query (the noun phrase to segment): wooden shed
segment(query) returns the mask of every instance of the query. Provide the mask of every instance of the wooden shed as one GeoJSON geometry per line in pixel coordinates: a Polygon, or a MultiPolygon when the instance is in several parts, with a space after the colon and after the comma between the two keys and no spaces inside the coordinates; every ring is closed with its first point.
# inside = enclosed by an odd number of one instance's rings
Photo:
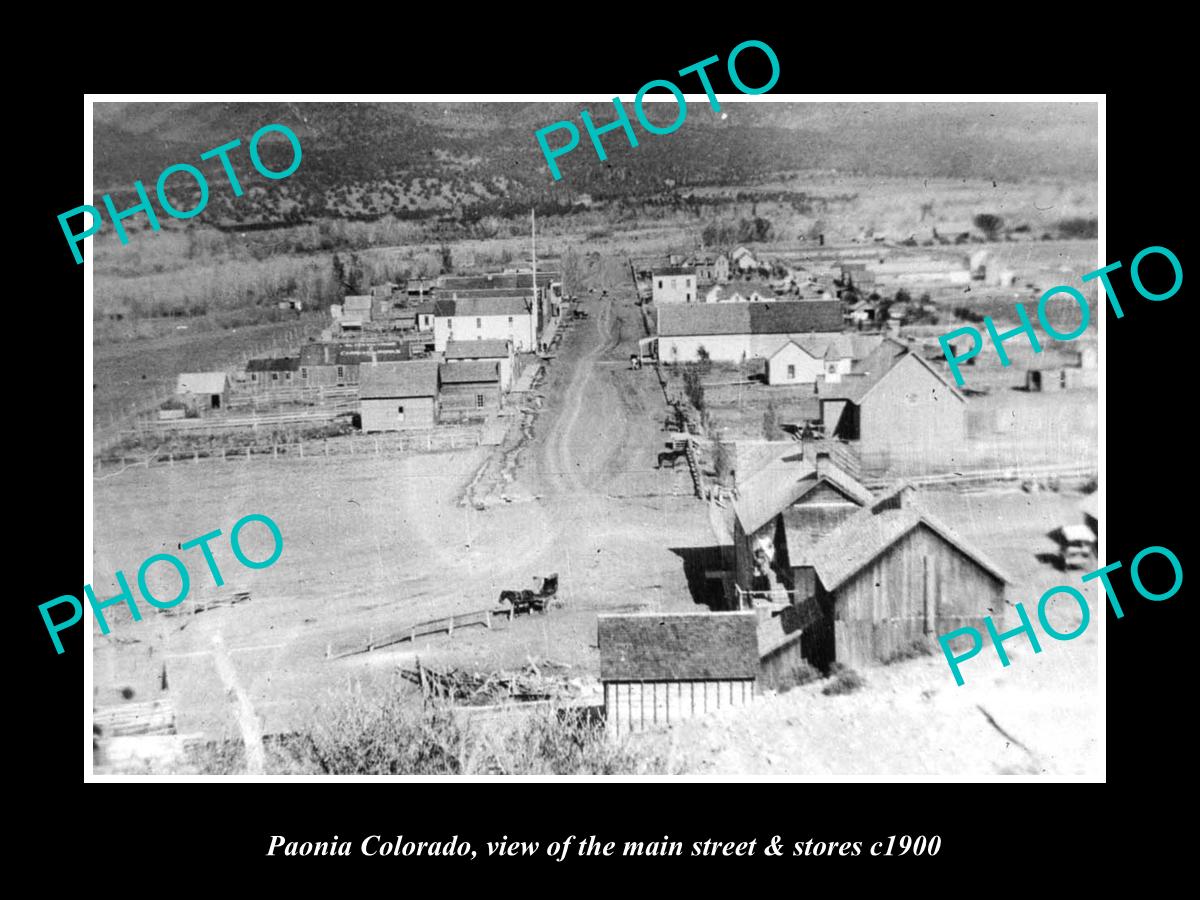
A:
{"type": "Polygon", "coordinates": [[[926,639],[966,625],[984,630],[983,621],[988,615],[1001,622],[1006,609],[1005,590],[1010,578],[980,550],[922,506],[913,487],[904,483],[852,516],[818,542],[805,564],[814,572],[812,601],[817,604],[818,621],[809,627],[815,639],[806,655],[819,666],[836,660],[850,666],[884,660],[920,639],[926,639]]]}
{"type": "Polygon", "coordinates": [[[440,386],[440,408],[443,421],[460,421],[473,418],[485,418],[495,413],[501,407],[501,378],[498,361],[483,359],[441,364],[439,372],[440,386]]]}
{"type": "Polygon", "coordinates": [[[679,613],[642,613],[598,616],[598,636],[607,728],[610,734],[619,735],[667,725],[723,708],[743,706],[753,701],[759,669],[757,615],[753,612],[687,612],[679,613]]]}
{"type": "Polygon", "coordinates": [[[418,360],[364,365],[360,368],[360,399],[362,432],[398,431],[433,427],[437,423],[438,379],[438,362],[418,360]]]}

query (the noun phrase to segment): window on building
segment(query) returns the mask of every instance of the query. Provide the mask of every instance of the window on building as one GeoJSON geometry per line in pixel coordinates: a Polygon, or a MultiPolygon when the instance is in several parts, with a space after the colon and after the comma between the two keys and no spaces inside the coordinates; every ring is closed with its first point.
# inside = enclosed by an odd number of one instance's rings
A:
{"type": "Polygon", "coordinates": [[[308,371],[307,367],[301,367],[300,372],[301,378],[306,380],[308,377],[308,371]]]}
{"type": "Polygon", "coordinates": [[[672,289],[676,289],[677,285],[677,279],[673,278],[671,281],[672,289]]]}
{"type": "Polygon", "coordinates": [[[689,292],[690,293],[686,293],[685,297],[687,302],[691,302],[692,300],[692,294],[689,292]]]}
{"type": "Polygon", "coordinates": [[[338,380],[344,380],[345,376],[345,370],[343,366],[338,366],[336,371],[338,380]]]}
{"type": "Polygon", "coordinates": [[[477,408],[482,408],[484,405],[484,394],[476,394],[475,399],[476,403],[475,404],[477,408]]]}
{"type": "Polygon", "coordinates": [[[476,318],[476,325],[477,329],[482,327],[482,322],[481,318],[476,318]]]}
{"type": "Polygon", "coordinates": [[[405,417],[405,406],[401,405],[397,407],[398,419],[400,421],[404,421],[405,417]]]}
{"type": "Polygon", "coordinates": [[[795,380],[795,365],[789,364],[787,367],[787,376],[788,380],[795,380]]]}
{"type": "Polygon", "coordinates": [[[511,325],[513,324],[514,320],[513,316],[509,316],[508,319],[508,324],[511,325]]]}
{"type": "Polygon", "coordinates": [[[290,372],[286,372],[285,375],[285,380],[288,381],[292,380],[292,373],[290,372]]]}
{"type": "Polygon", "coordinates": [[[272,374],[271,372],[271,380],[274,381],[278,381],[278,374],[277,372],[273,372],[272,374]]]}
{"type": "Polygon", "coordinates": [[[659,278],[658,283],[658,288],[661,289],[664,287],[664,280],[659,278]]]}

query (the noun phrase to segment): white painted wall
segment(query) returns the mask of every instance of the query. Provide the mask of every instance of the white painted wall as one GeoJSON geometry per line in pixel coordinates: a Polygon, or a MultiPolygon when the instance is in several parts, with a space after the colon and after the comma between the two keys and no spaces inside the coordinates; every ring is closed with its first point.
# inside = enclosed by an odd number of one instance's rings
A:
{"type": "Polygon", "coordinates": [[[444,352],[448,341],[492,340],[509,340],[513,342],[515,352],[530,352],[536,349],[534,316],[528,313],[511,315],[435,317],[434,324],[435,351],[444,352]]]}

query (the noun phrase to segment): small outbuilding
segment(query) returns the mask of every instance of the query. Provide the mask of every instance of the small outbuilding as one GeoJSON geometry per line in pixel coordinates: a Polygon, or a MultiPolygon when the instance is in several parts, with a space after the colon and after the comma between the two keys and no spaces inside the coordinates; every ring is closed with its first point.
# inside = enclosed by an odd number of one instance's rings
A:
{"type": "Polygon", "coordinates": [[[767,383],[771,385],[812,384],[824,375],[824,362],[822,358],[808,351],[794,340],[790,340],[771,355],[766,362],[765,373],[767,383]]]}
{"type": "Polygon", "coordinates": [[[722,708],[748,705],[753,701],[759,670],[757,614],[752,612],[721,612],[641,613],[598,616],[598,638],[607,730],[618,735],[671,724],[722,708]]]}
{"type": "Polygon", "coordinates": [[[183,373],[178,376],[175,392],[176,396],[190,408],[197,410],[208,409],[219,409],[224,406],[229,389],[229,379],[225,372],[205,372],[203,373],[183,373]]]}

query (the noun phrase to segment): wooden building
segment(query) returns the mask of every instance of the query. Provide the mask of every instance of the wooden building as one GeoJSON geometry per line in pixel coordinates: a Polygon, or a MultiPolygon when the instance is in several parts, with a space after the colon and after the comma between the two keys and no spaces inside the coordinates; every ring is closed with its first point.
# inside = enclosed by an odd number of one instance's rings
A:
{"type": "Polygon", "coordinates": [[[833,384],[828,381],[817,386],[825,435],[856,443],[863,466],[879,470],[890,466],[926,468],[953,461],[966,445],[966,399],[920,355],[910,352],[908,347],[892,339],[885,339],[869,356],[853,365],[852,371],[833,384]]]}
{"type": "Polygon", "coordinates": [[[518,374],[516,360],[512,342],[505,340],[478,340],[474,341],[447,341],[444,360],[448,363],[480,360],[494,362],[499,366],[501,391],[507,392],[511,389],[514,377],[518,374]]]}
{"type": "Polygon", "coordinates": [[[618,736],[670,724],[723,708],[743,706],[753,702],[759,668],[756,613],[752,612],[681,612],[598,615],[598,638],[607,730],[618,736]]]}
{"type": "Polygon", "coordinates": [[[736,600],[769,614],[760,628],[760,642],[771,654],[784,647],[821,669],[836,661],[850,666],[885,660],[914,642],[967,625],[981,628],[986,615],[1002,621],[1008,576],[973,545],[928,510],[907,482],[876,498],[834,466],[816,467],[814,472],[783,480],[777,475],[743,487],[735,507],[736,600]]]}
{"type": "Polygon", "coordinates": [[[248,360],[245,366],[242,387],[253,393],[269,393],[275,390],[295,388],[299,381],[299,357],[278,357],[276,358],[262,358],[248,360]]]}
{"type": "Polygon", "coordinates": [[[360,403],[362,432],[398,431],[433,427],[438,422],[438,362],[424,360],[364,365],[360,371],[360,403]]]}
{"type": "Polygon", "coordinates": [[[440,386],[439,403],[441,421],[459,421],[485,418],[496,413],[502,405],[501,379],[498,362],[494,360],[480,359],[441,364],[439,371],[440,386]]]}

